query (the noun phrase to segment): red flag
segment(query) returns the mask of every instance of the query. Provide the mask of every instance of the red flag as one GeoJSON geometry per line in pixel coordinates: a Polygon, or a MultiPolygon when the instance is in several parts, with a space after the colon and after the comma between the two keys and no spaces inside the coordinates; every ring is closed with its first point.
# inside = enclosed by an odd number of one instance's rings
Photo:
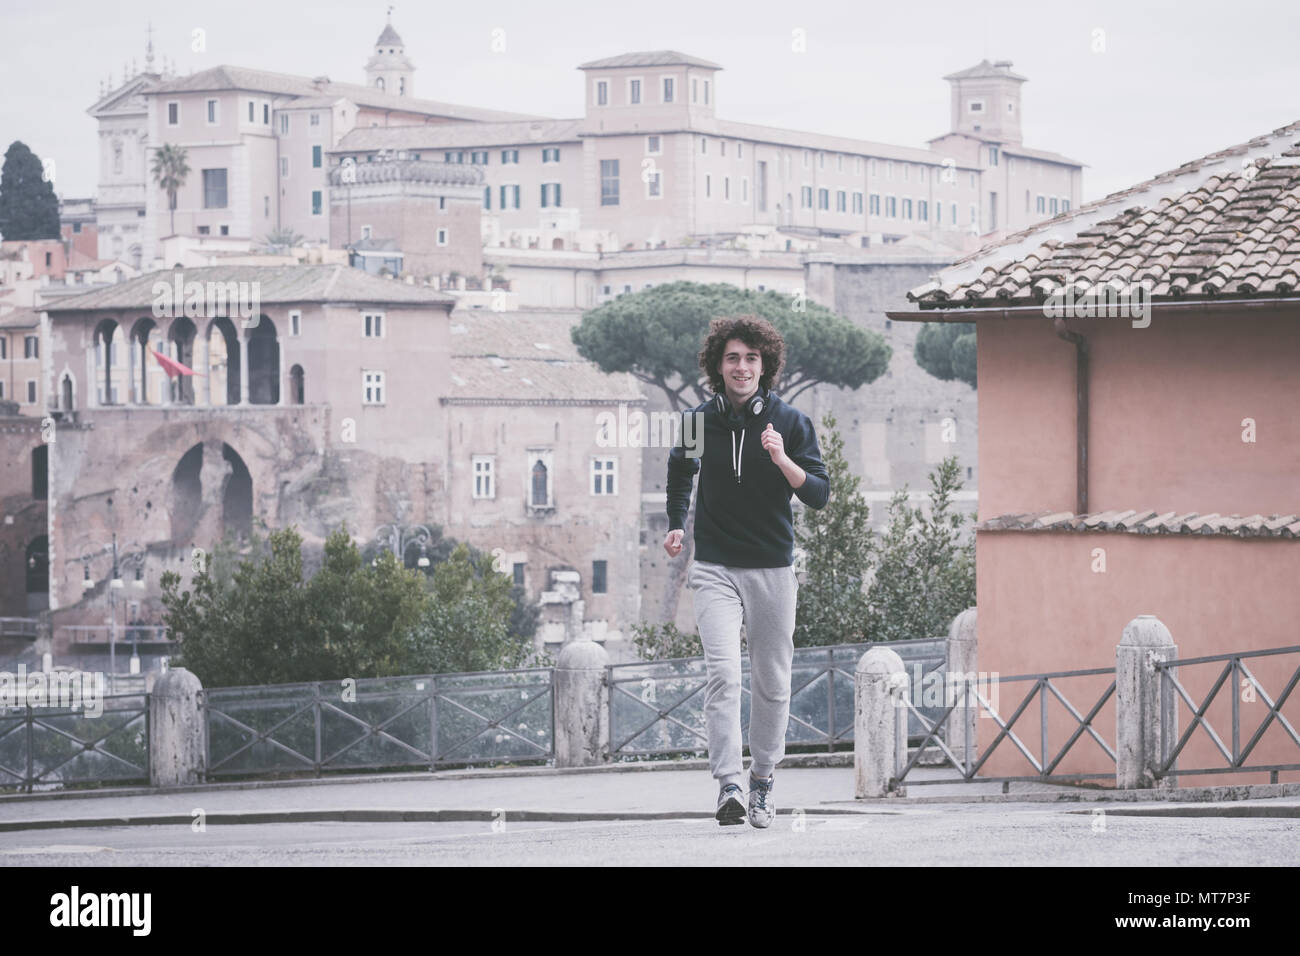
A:
{"type": "Polygon", "coordinates": [[[172,359],[155,349],[151,349],[151,352],[170,377],[174,377],[178,375],[195,375],[194,371],[183,364],[172,359]]]}

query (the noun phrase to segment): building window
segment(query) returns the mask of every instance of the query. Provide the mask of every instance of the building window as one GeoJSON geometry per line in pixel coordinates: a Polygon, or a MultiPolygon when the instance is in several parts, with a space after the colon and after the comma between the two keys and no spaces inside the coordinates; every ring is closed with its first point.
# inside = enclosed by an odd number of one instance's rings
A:
{"type": "Polygon", "coordinates": [[[836,153],[836,162],[837,172],[843,172],[843,154],[836,153]]]}
{"type": "Polygon", "coordinates": [[[209,98],[206,102],[207,120],[207,125],[216,125],[219,123],[218,114],[218,100],[209,98]]]}
{"type": "Polygon", "coordinates": [[[1041,214],[1046,212],[1045,197],[1041,194],[1036,197],[1036,212],[1041,214]]]}
{"type": "Polygon", "coordinates": [[[705,178],[705,198],[711,198],[711,175],[706,173],[705,178]]]}
{"type": "Polygon", "coordinates": [[[37,386],[36,380],[29,378],[26,382],[26,404],[35,404],[37,401],[37,394],[36,390],[37,386]]]}
{"type": "Polygon", "coordinates": [[[321,168],[322,162],[322,148],[319,144],[312,147],[312,168],[321,168]]]}
{"type": "Polygon", "coordinates": [[[819,170],[824,170],[825,166],[825,153],[822,151],[818,151],[818,166],[819,170]]]}
{"type": "Polygon", "coordinates": [[[1065,212],[1070,210],[1070,201],[1067,199],[1061,199],[1061,211],[1065,212]]]}
{"type": "Polygon", "coordinates": [[[289,113],[280,113],[280,135],[287,135],[289,131],[289,113]]]}
{"type": "Polygon", "coordinates": [[[825,188],[818,188],[818,209],[823,210],[829,210],[829,189],[825,188]]]}
{"type": "Polygon", "coordinates": [[[881,207],[879,194],[870,194],[869,199],[869,215],[880,215],[881,207]]]}
{"type": "Polygon", "coordinates": [[[519,163],[519,149],[513,149],[511,150],[502,150],[502,165],[519,163]]]}
{"type": "Polygon", "coordinates": [[[955,202],[951,202],[951,222],[953,226],[956,226],[958,221],[958,204],[955,202]]]}
{"type": "Polygon", "coordinates": [[[7,344],[8,340],[7,336],[0,335],[0,360],[4,360],[7,359],[7,344]]]}
{"type": "Polygon", "coordinates": [[[1029,190],[1026,190],[1025,195],[1025,212],[1030,214],[1031,208],[1031,194],[1029,190]]]}
{"type": "Polygon", "coordinates": [[[596,83],[596,105],[600,106],[604,106],[608,105],[608,82],[604,80],[598,80],[596,83]]]}
{"type": "Polygon", "coordinates": [[[515,562],[512,569],[513,573],[513,584],[521,588],[525,586],[525,574],[526,564],[523,562],[515,562]]]}
{"type": "Polygon", "coordinates": [[[629,79],[628,100],[629,104],[638,105],[641,103],[641,79],[629,79]]]}
{"type": "Polygon", "coordinates": [[[661,137],[657,135],[647,136],[646,145],[646,153],[650,155],[660,155],[662,152],[661,137]]]}
{"type": "Polygon", "coordinates": [[[542,207],[559,207],[561,204],[560,198],[561,194],[561,184],[557,183],[543,183],[541,186],[541,203],[542,207]]]}
{"type": "Polygon", "coordinates": [[[317,216],[322,215],[322,191],[318,190],[314,190],[311,194],[312,210],[312,215],[317,216]]]}
{"type": "Polygon", "coordinates": [[[384,381],[385,373],[381,371],[363,371],[363,404],[373,405],[384,403],[384,381]]]}
{"type": "Polygon", "coordinates": [[[197,227],[197,231],[199,235],[210,235],[210,227],[206,225],[202,225],[197,227]]]}
{"type": "Polygon", "coordinates": [[[897,201],[895,196],[891,195],[886,197],[886,216],[889,218],[897,218],[897,201]]]}
{"type": "Polygon", "coordinates": [[[593,458],[591,461],[592,495],[616,495],[616,458],[593,458]]]}
{"type": "Polygon", "coordinates": [[[695,103],[699,102],[699,92],[698,79],[693,77],[691,80],[691,93],[692,91],[691,101],[695,103]]]}
{"type": "Polygon", "coordinates": [[[495,498],[494,475],[494,456],[472,456],[473,479],[473,499],[490,499],[495,498]]]}
{"type": "Polygon", "coordinates": [[[661,186],[661,171],[656,170],[646,178],[646,197],[651,199],[656,198],[661,198],[662,193],[661,186]]]}
{"type": "Polygon", "coordinates": [[[856,214],[861,214],[864,212],[863,193],[856,191],[853,193],[852,206],[852,212],[856,214]]]}
{"type": "Polygon", "coordinates": [[[845,190],[837,190],[836,197],[836,212],[847,212],[847,194],[845,190]]]}
{"type": "Polygon", "coordinates": [[[383,337],[383,313],[373,313],[367,312],[362,314],[363,320],[363,337],[378,338],[383,337]]]}
{"type": "Polygon", "coordinates": [[[204,194],[204,208],[227,208],[227,171],[224,167],[220,169],[202,169],[202,178],[204,194]]]}
{"type": "Polygon", "coordinates": [[[319,114],[314,112],[310,114],[309,125],[314,127],[319,125],[319,114]]]}
{"type": "Polygon", "coordinates": [[[709,106],[709,89],[710,83],[707,79],[703,81],[704,97],[704,104],[709,106]]]}
{"type": "Polygon", "coordinates": [[[892,180],[893,178],[893,161],[885,160],[885,178],[892,180]]]}
{"type": "Polygon", "coordinates": [[[264,196],[264,218],[269,218],[270,214],[270,205],[269,196],[264,196]]]}
{"type": "Polygon", "coordinates": [[[489,185],[484,187],[483,202],[483,207],[486,211],[491,209],[491,186],[489,185]]]}
{"type": "Polygon", "coordinates": [[[981,113],[984,109],[984,104],[982,100],[971,100],[968,104],[968,113],[981,113]]]}
{"type": "Polygon", "coordinates": [[[501,209],[511,208],[520,209],[520,186],[516,184],[506,184],[499,187],[500,204],[501,209]]]}
{"type": "Polygon", "coordinates": [[[662,103],[670,103],[674,101],[674,78],[670,77],[664,77],[662,85],[662,103]]]}
{"type": "Polygon", "coordinates": [[[813,202],[813,187],[804,184],[801,188],[801,208],[811,209],[813,202]]]}
{"type": "Polygon", "coordinates": [[[229,225],[220,225],[220,234],[223,236],[229,236],[229,225]]]}
{"type": "Polygon", "coordinates": [[[619,163],[618,159],[600,160],[601,190],[601,206],[619,205],[619,163]]]}
{"type": "Polygon", "coordinates": [[[918,200],[918,220],[923,221],[928,221],[928,200],[918,200]]]}
{"type": "Polygon", "coordinates": [[[902,203],[903,219],[912,220],[912,198],[903,198],[902,203]]]}
{"type": "Polygon", "coordinates": [[[701,155],[707,155],[707,138],[702,136],[700,140],[701,150],[700,149],[701,155]]]}
{"type": "Polygon", "coordinates": [[[729,176],[724,176],[724,193],[723,197],[724,201],[730,201],[730,180],[729,176]]]}
{"type": "Polygon", "coordinates": [[[970,215],[970,224],[975,226],[978,222],[978,213],[976,204],[971,203],[969,207],[970,215]]]}
{"type": "Polygon", "coordinates": [[[748,189],[749,181],[747,177],[742,177],[742,196],[741,201],[747,203],[748,201],[748,189]]]}
{"type": "Polygon", "coordinates": [[[551,457],[550,452],[529,452],[528,481],[528,499],[529,507],[535,509],[552,508],[551,457]]]}
{"type": "Polygon", "coordinates": [[[1054,215],[1058,214],[1058,200],[1055,196],[1050,199],[1050,213],[1054,215]]]}
{"type": "Polygon", "coordinates": [[[24,337],[24,358],[29,359],[39,358],[39,337],[35,335],[29,335],[24,337]]]}
{"type": "Polygon", "coordinates": [[[720,140],[719,151],[720,156],[725,157],[726,153],[726,140],[720,140]]]}
{"type": "Polygon", "coordinates": [[[489,151],[483,150],[481,151],[471,151],[471,156],[470,160],[471,164],[480,165],[485,166],[489,164],[489,151]]]}
{"type": "Polygon", "coordinates": [[[991,146],[988,148],[989,164],[991,166],[995,166],[999,165],[999,148],[996,146],[991,146]]]}
{"type": "Polygon", "coordinates": [[[560,150],[557,146],[553,148],[544,148],[542,152],[543,154],[543,163],[558,163],[560,160],[560,150]]]}
{"type": "Polygon", "coordinates": [[[263,103],[263,125],[269,126],[271,121],[270,118],[270,109],[268,103],[263,103]]]}
{"type": "Polygon", "coordinates": [[[876,159],[872,158],[869,165],[869,174],[873,177],[877,176],[878,170],[877,163],[876,159]]]}
{"type": "Polygon", "coordinates": [[[179,116],[180,106],[179,102],[173,101],[167,104],[167,123],[170,127],[179,125],[179,116]]]}
{"type": "Polygon", "coordinates": [[[437,235],[436,244],[439,246],[444,246],[448,245],[448,231],[446,227],[437,229],[437,235]]]}
{"type": "Polygon", "coordinates": [[[607,593],[607,560],[593,560],[592,565],[592,593],[607,593]]]}
{"type": "Polygon", "coordinates": [[[255,122],[255,104],[251,99],[248,103],[248,122],[255,122]]]}
{"type": "Polygon", "coordinates": [[[282,177],[288,177],[289,173],[289,157],[281,157],[280,164],[282,177]]]}
{"type": "Polygon", "coordinates": [[[301,311],[297,310],[292,310],[288,312],[289,324],[289,331],[291,336],[299,336],[301,333],[301,311]]]}
{"type": "Polygon", "coordinates": [[[969,184],[972,189],[976,188],[976,175],[973,171],[969,174],[970,180],[969,184]]]}

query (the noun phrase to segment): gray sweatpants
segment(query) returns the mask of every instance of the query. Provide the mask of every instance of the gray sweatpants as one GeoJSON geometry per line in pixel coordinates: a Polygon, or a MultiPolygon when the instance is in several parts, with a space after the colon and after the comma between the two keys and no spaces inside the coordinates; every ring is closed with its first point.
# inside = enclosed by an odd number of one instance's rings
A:
{"type": "Polygon", "coordinates": [[[789,716],[793,643],[798,583],[793,567],[739,568],[695,560],[688,576],[688,587],[693,591],[695,615],[703,646],[707,672],[704,707],[710,769],[720,787],[733,782],[747,790],[742,763],[740,627],[744,622],[750,662],[751,700],[749,734],[752,773],[768,777],[785,754],[785,740],[789,716]]]}

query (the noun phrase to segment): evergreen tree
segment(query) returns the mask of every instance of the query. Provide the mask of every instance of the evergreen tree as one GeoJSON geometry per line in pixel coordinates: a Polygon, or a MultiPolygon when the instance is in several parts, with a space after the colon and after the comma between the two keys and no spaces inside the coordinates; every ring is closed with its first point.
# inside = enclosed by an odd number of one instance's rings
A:
{"type": "Polygon", "coordinates": [[[60,238],[59,203],[53,189],[53,184],[44,178],[44,169],[41,161],[22,141],[14,141],[7,150],[0,176],[0,235],[6,240],[36,240],[60,238]]]}
{"type": "Polygon", "coordinates": [[[873,558],[872,532],[869,523],[869,507],[859,493],[860,478],[853,474],[843,453],[844,440],[836,429],[836,419],[827,413],[819,429],[824,462],[828,470],[830,493],[826,506],[819,510],[805,507],[795,529],[796,543],[806,554],[806,578],[799,588],[794,637],[795,646],[816,646],[867,641],[869,620],[867,596],[864,586],[870,572],[873,558]]]}

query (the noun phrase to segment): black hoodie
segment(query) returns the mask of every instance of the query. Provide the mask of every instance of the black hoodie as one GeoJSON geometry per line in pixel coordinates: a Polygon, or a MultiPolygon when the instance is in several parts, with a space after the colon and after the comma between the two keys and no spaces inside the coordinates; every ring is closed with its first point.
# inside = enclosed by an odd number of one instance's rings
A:
{"type": "Polygon", "coordinates": [[[696,559],[735,567],[758,568],[791,566],[794,543],[791,501],[792,494],[814,510],[824,507],[829,497],[829,481],[811,419],[771,392],[763,413],[742,422],[734,412],[724,416],[712,399],[682,414],[702,416],[703,430],[689,431],[683,422],[683,441],[671,450],[668,461],[667,508],[670,530],[683,529],[696,471],[701,474],[694,533],[696,559]],[[807,473],[799,489],[793,489],[760,441],[768,422],[782,435],[786,454],[807,473]],[[700,457],[688,457],[685,438],[693,434],[700,457]]]}

